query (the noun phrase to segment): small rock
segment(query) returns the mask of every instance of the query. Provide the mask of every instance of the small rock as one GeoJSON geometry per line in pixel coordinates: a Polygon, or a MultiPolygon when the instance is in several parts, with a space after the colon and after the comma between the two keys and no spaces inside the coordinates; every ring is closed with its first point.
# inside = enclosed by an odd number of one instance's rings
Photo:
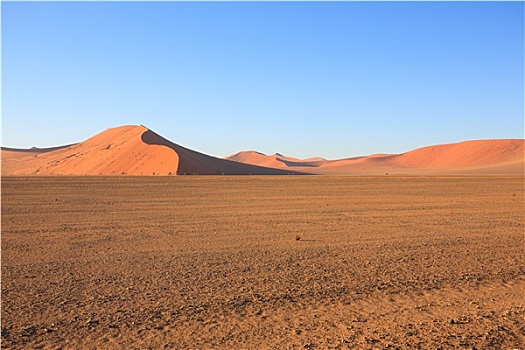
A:
{"type": "Polygon", "coordinates": [[[86,324],[91,325],[98,325],[99,323],[99,321],[98,320],[88,319],[86,323],[86,324]]]}

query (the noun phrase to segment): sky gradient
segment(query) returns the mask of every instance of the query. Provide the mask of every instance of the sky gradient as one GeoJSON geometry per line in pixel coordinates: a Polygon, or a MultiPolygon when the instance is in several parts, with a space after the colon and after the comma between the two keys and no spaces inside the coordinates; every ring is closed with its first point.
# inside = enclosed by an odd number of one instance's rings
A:
{"type": "Polygon", "coordinates": [[[23,148],[55,146],[82,141],[107,128],[127,124],[142,124],[180,145],[218,157],[249,149],[271,154],[277,152],[300,158],[319,156],[331,159],[379,153],[399,153],[423,146],[474,139],[524,138],[524,2],[518,2],[190,2],[2,2],[2,146],[23,148]]]}

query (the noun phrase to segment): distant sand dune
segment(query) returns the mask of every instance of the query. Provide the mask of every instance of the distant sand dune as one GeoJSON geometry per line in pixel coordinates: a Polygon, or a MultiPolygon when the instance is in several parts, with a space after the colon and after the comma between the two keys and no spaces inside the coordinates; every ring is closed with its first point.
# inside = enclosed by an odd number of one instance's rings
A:
{"type": "Polygon", "coordinates": [[[328,160],[321,158],[298,159],[277,153],[269,155],[254,151],[240,152],[222,159],[210,156],[185,148],[166,139],[143,126],[128,125],[109,129],[102,132],[81,143],[57,147],[41,149],[37,148],[25,149],[2,148],[2,175],[182,175],[186,174],[221,175],[250,175],[320,174],[347,175],[423,174],[442,174],[523,175],[525,166],[524,157],[524,139],[478,140],[442,145],[424,147],[401,154],[379,154],[335,160],[328,160]]]}
{"type": "Polygon", "coordinates": [[[472,167],[484,167],[496,164],[506,163],[510,162],[523,161],[524,151],[524,140],[512,139],[505,139],[501,140],[482,140],[468,141],[452,144],[432,146],[422,148],[396,156],[394,159],[395,164],[399,165],[415,167],[425,166],[428,167],[455,167],[459,168],[472,167]]]}
{"type": "Polygon", "coordinates": [[[284,156],[278,153],[269,156],[256,151],[243,151],[227,157],[225,159],[247,164],[258,165],[267,167],[278,168],[305,167],[320,166],[318,165],[326,161],[322,158],[315,158],[304,160],[296,158],[284,156]]]}
{"type": "Polygon", "coordinates": [[[69,147],[76,144],[71,144],[69,145],[46,148],[41,148],[33,147],[29,149],[19,149],[6,147],[2,147],[2,152],[1,154],[3,159],[21,158],[26,156],[33,157],[38,154],[50,152],[69,147]]]}
{"type": "Polygon", "coordinates": [[[390,173],[395,174],[504,174],[515,175],[524,174],[524,149],[525,139],[500,139],[498,140],[478,140],[442,145],[424,147],[401,154],[377,154],[366,156],[335,160],[316,159],[302,160],[277,155],[268,156],[255,151],[241,152],[226,158],[232,160],[251,164],[272,166],[282,168],[288,168],[320,174],[363,174],[374,175],[390,173]]]}

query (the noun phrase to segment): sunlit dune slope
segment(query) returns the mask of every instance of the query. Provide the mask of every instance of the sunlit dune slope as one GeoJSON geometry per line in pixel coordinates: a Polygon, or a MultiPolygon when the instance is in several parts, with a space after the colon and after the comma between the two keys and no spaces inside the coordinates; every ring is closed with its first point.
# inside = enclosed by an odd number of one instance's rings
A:
{"type": "Polygon", "coordinates": [[[524,140],[514,139],[503,139],[499,140],[481,140],[467,141],[458,143],[425,147],[393,157],[392,162],[400,166],[419,167],[441,167],[460,168],[483,167],[492,166],[498,164],[503,164],[519,162],[523,163],[524,151],[524,140]]]}
{"type": "Polygon", "coordinates": [[[137,175],[167,174],[171,173],[175,174],[178,163],[178,157],[176,153],[165,147],[145,144],[141,139],[141,135],[149,129],[142,126],[133,126],[129,125],[106,130],[81,143],[49,152],[20,152],[21,156],[4,159],[4,150],[2,150],[2,174],[6,175],[21,174],[50,175],[118,175],[122,174],[137,175]]]}

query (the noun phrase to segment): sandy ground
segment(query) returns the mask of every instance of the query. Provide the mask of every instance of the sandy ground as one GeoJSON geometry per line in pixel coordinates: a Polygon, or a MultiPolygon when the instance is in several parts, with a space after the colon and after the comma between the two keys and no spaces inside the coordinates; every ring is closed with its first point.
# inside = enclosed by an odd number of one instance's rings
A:
{"type": "Polygon", "coordinates": [[[3,177],[2,182],[2,349],[274,349],[525,349],[524,177],[255,177],[3,177]]]}

